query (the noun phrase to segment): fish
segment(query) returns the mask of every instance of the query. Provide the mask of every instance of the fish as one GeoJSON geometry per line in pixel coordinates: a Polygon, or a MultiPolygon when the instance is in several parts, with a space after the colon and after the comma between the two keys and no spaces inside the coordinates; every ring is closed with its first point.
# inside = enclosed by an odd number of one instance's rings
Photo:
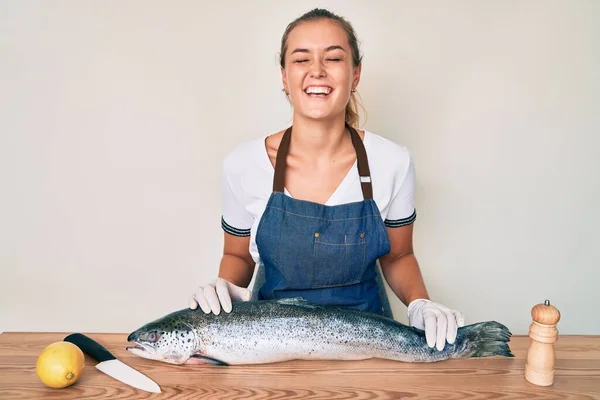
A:
{"type": "Polygon", "coordinates": [[[453,359],[496,356],[514,357],[508,343],[512,334],[506,326],[496,321],[479,322],[459,327],[455,341],[451,344],[447,342],[442,350],[428,346],[424,330],[403,324],[392,318],[347,307],[315,304],[300,298],[284,298],[238,302],[234,302],[231,312],[217,314],[205,313],[199,308],[193,310],[189,308],[178,310],[143,325],[128,335],[127,340],[132,345],[125,348],[128,352],[143,358],[173,364],[203,364],[207,366],[224,366],[262,364],[296,360],[361,360],[376,358],[417,363],[436,362],[453,359]]]}

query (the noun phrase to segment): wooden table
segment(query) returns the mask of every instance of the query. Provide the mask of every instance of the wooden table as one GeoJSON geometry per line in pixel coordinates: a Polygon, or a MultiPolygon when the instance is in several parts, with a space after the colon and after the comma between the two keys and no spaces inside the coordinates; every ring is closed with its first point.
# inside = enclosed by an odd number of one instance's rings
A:
{"type": "Polygon", "coordinates": [[[382,360],[349,361],[343,362],[297,361],[255,366],[230,367],[178,366],[143,359],[126,352],[126,334],[87,334],[109,349],[120,360],[152,378],[161,386],[162,394],[142,392],[115,380],[94,368],[95,362],[86,356],[86,367],[82,376],[74,385],[63,389],[51,389],[41,384],[35,373],[35,363],[38,355],[47,344],[63,339],[68,333],[2,333],[0,337],[0,399],[130,399],[390,399],[600,399],[600,336],[560,336],[556,346],[556,368],[554,385],[550,387],[536,387],[524,379],[523,374],[529,338],[525,336],[514,336],[509,344],[516,358],[493,357],[480,359],[454,360],[428,364],[413,364],[382,360]]]}

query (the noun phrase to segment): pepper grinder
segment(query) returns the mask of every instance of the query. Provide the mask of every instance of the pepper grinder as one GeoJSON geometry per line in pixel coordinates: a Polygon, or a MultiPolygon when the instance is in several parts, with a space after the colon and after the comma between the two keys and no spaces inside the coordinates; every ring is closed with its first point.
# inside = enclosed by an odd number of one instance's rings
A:
{"type": "Polygon", "coordinates": [[[558,309],[550,304],[549,300],[545,300],[544,304],[538,304],[533,307],[531,311],[532,321],[529,331],[530,343],[527,354],[527,358],[525,368],[525,379],[531,383],[540,386],[549,386],[553,384],[554,378],[555,354],[554,344],[558,339],[558,331],[556,326],[560,318],[560,313],[558,309]]]}

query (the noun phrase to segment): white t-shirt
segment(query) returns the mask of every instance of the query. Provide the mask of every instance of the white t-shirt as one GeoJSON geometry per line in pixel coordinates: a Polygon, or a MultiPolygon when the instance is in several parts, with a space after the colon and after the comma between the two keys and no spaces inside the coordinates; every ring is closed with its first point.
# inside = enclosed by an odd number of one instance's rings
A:
{"type": "MultiPolygon", "coordinates": [[[[239,236],[250,236],[250,252],[255,262],[260,263],[260,257],[255,240],[256,230],[273,189],[274,168],[269,158],[265,144],[266,135],[240,145],[227,155],[223,163],[222,190],[222,228],[228,233],[239,236]]],[[[373,198],[387,227],[400,227],[411,223],[417,218],[414,204],[415,172],[410,153],[406,147],[369,131],[365,130],[363,142],[367,154],[373,190],[373,198]]],[[[333,194],[325,204],[330,206],[364,200],[356,161],[333,194]]],[[[291,195],[285,190],[285,195],[291,195]]]]}

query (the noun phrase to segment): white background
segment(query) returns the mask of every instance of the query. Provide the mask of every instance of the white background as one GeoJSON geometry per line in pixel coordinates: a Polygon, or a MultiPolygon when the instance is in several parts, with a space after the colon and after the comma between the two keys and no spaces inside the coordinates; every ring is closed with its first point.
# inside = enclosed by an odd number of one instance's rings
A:
{"type": "MultiPolygon", "coordinates": [[[[185,306],[197,285],[216,276],[222,248],[219,182],[223,157],[239,143],[289,126],[292,111],[283,94],[277,60],[281,35],[289,21],[318,5],[347,16],[356,29],[364,56],[363,76],[358,90],[367,113],[362,115],[362,127],[410,147],[418,171],[415,249],[432,299],[464,312],[467,323],[493,319],[505,323],[516,334],[527,334],[532,306],[548,299],[561,310],[560,334],[600,334],[600,251],[600,168],[598,158],[600,143],[600,1],[222,1],[18,1],[0,2],[0,330],[127,332],[152,319],[185,306]]],[[[404,304],[392,299],[397,320],[406,322],[404,304]]]]}

